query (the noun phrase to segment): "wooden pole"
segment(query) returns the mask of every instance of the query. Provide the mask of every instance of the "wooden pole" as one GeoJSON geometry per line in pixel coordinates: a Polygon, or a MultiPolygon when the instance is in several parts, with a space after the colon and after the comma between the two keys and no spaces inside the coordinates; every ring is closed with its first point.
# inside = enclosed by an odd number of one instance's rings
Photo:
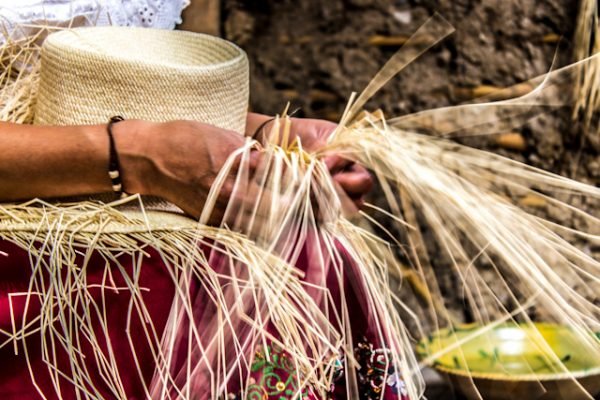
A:
{"type": "Polygon", "coordinates": [[[192,0],[190,5],[185,9],[182,16],[183,20],[182,24],[179,25],[179,29],[219,36],[221,35],[221,25],[220,21],[221,13],[221,0],[192,0]]]}

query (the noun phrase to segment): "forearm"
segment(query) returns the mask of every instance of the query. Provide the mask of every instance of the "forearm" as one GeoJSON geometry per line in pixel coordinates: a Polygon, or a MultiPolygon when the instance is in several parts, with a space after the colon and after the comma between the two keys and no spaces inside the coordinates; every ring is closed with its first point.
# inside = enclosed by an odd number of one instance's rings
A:
{"type": "MultiPolygon", "coordinates": [[[[111,191],[111,183],[107,173],[109,149],[106,125],[74,126],[57,127],[24,125],[0,123],[0,147],[2,151],[0,158],[0,201],[14,201],[30,199],[35,197],[48,198],[91,194],[111,191]]],[[[131,144],[125,133],[128,129],[133,131],[136,121],[125,121],[115,125],[115,138],[122,162],[131,163],[131,144]]],[[[139,185],[133,176],[123,175],[125,189],[137,192],[139,185]]]]}

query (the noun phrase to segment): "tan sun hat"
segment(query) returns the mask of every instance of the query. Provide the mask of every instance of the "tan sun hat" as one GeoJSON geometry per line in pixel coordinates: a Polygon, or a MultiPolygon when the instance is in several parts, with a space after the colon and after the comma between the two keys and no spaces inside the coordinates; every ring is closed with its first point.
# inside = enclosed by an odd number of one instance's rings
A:
{"type": "MultiPolygon", "coordinates": [[[[150,121],[195,120],[240,133],[244,133],[249,96],[249,71],[247,55],[238,46],[221,38],[191,32],[127,27],[85,27],[59,31],[48,36],[41,49],[40,75],[33,102],[34,123],[41,125],[71,125],[107,123],[111,116],[120,115],[127,119],[141,119],[150,121]]],[[[179,208],[158,198],[143,196],[145,210],[183,213],[179,208]]],[[[114,194],[92,196],[92,200],[107,202],[114,200],[114,194]]],[[[69,202],[91,199],[78,197],[61,200],[69,202]]],[[[125,209],[137,209],[137,202],[132,202],[125,209]]]]}
{"type": "Polygon", "coordinates": [[[161,121],[184,119],[201,121],[223,128],[239,132],[244,132],[249,92],[248,61],[244,52],[234,44],[216,37],[190,32],[140,28],[108,27],[86,27],[66,30],[51,34],[42,46],[40,80],[34,111],[34,123],[60,125],[106,123],[111,116],[120,115],[128,119],[138,119],[161,121]]]}

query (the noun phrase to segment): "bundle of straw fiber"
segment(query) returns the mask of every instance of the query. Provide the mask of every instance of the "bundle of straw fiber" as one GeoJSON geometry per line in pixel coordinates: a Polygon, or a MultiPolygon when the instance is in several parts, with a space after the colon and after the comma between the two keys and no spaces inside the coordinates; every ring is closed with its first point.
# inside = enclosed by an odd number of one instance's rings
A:
{"type": "MultiPolygon", "coordinates": [[[[437,15],[431,18],[384,67],[359,97],[352,97],[339,125],[324,148],[310,154],[298,139],[289,137],[291,120],[284,114],[276,120],[265,143],[249,142],[229,158],[212,188],[199,222],[164,213],[119,211],[119,203],[49,204],[38,200],[18,205],[4,205],[0,211],[0,236],[31,252],[31,276],[28,290],[14,294],[40,306],[27,319],[17,315],[2,344],[27,352],[28,337],[39,334],[48,369],[57,389],[65,376],[80,398],[104,397],[99,384],[110,389],[111,397],[124,398],[125,388],[110,343],[110,323],[103,299],[110,291],[127,291],[131,297],[127,311],[128,322],[141,320],[156,368],[144,391],[151,398],[213,399],[241,393],[242,398],[281,395],[277,382],[255,382],[251,373],[257,361],[274,365],[281,355],[271,349],[284,349],[290,374],[288,398],[326,398],[341,365],[345,367],[344,392],[348,399],[365,398],[356,354],[355,299],[368,314],[366,322],[374,341],[388,348],[379,355],[384,385],[399,372],[406,384],[394,396],[418,399],[424,392],[419,363],[413,354],[414,341],[438,328],[456,326],[437,283],[432,258],[443,253],[451,262],[450,267],[459,279],[457,287],[480,327],[472,336],[500,324],[533,323],[534,319],[566,325],[575,333],[585,351],[600,360],[599,317],[600,262],[573,245],[581,238],[594,244],[600,242],[600,219],[569,203],[574,197],[600,202],[600,190],[490,153],[455,144],[444,137],[456,134],[490,134],[525,121],[549,109],[572,103],[565,95],[578,76],[596,60],[597,55],[527,82],[534,88],[529,94],[515,99],[430,110],[385,121],[378,113],[360,113],[366,101],[396,73],[453,30],[447,22],[437,15]],[[387,208],[371,205],[369,211],[353,217],[346,215],[345,196],[335,185],[321,158],[335,152],[370,167],[385,193],[387,208]],[[143,288],[139,283],[145,253],[157,252],[176,287],[168,320],[161,332],[148,317],[143,288]],[[509,195],[534,196],[586,223],[584,232],[529,212],[509,195]],[[391,276],[419,277],[427,300],[421,310],[405,307],[391,288],[391,276]],[[236,175],[236,183],[220,228],[206,225],[227,176],[236,175]],[[106,260],[104,279],[93,286],[86,281],[86,269],[94,253],[106,260]],[[250,150],[262,151],[261,163],[253,174],[249,165],[250,150]],[[305,259],[320,279],[313,281],[296,266],[305,259]],[[57,353],[68,352],[72,364],[66,369],[57,362],[57,353]],[[408,332],[398,310],[419,328],[408,332]],[[90,361],[101,374],[100,382],[90,370],[90,361]],[[426,232],[435,238],[434,244],[423,240],[426,232]],[[124,265],[124,259],[132,259],[133,272],[124,265]]],[[[574,380],[568,368],[542,339],[538,342],[544,357],[555,370],[574,380]]],[[[130,349],[135,355],[135,338],[130,337],[130,349]]],[[[439,353],[422,362],[431,363],[439,353]]]]}

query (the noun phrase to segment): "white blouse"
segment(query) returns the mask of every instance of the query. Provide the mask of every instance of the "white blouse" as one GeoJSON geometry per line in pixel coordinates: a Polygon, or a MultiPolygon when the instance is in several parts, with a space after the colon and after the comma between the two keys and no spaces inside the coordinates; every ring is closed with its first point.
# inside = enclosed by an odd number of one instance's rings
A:
{"type": "MultiPolygon", "coordinates": [[[[172,29],[181,21],[182,10],[189,4],[189,0],[0,0],[0,28],[4,32],[10,32],[15,31],[14,27],[23,25],[62,26],[109,25],[151,27],[155,28],[172,29]]],[[[0,34],[0,44],[4,41],[0,34]]]]}

